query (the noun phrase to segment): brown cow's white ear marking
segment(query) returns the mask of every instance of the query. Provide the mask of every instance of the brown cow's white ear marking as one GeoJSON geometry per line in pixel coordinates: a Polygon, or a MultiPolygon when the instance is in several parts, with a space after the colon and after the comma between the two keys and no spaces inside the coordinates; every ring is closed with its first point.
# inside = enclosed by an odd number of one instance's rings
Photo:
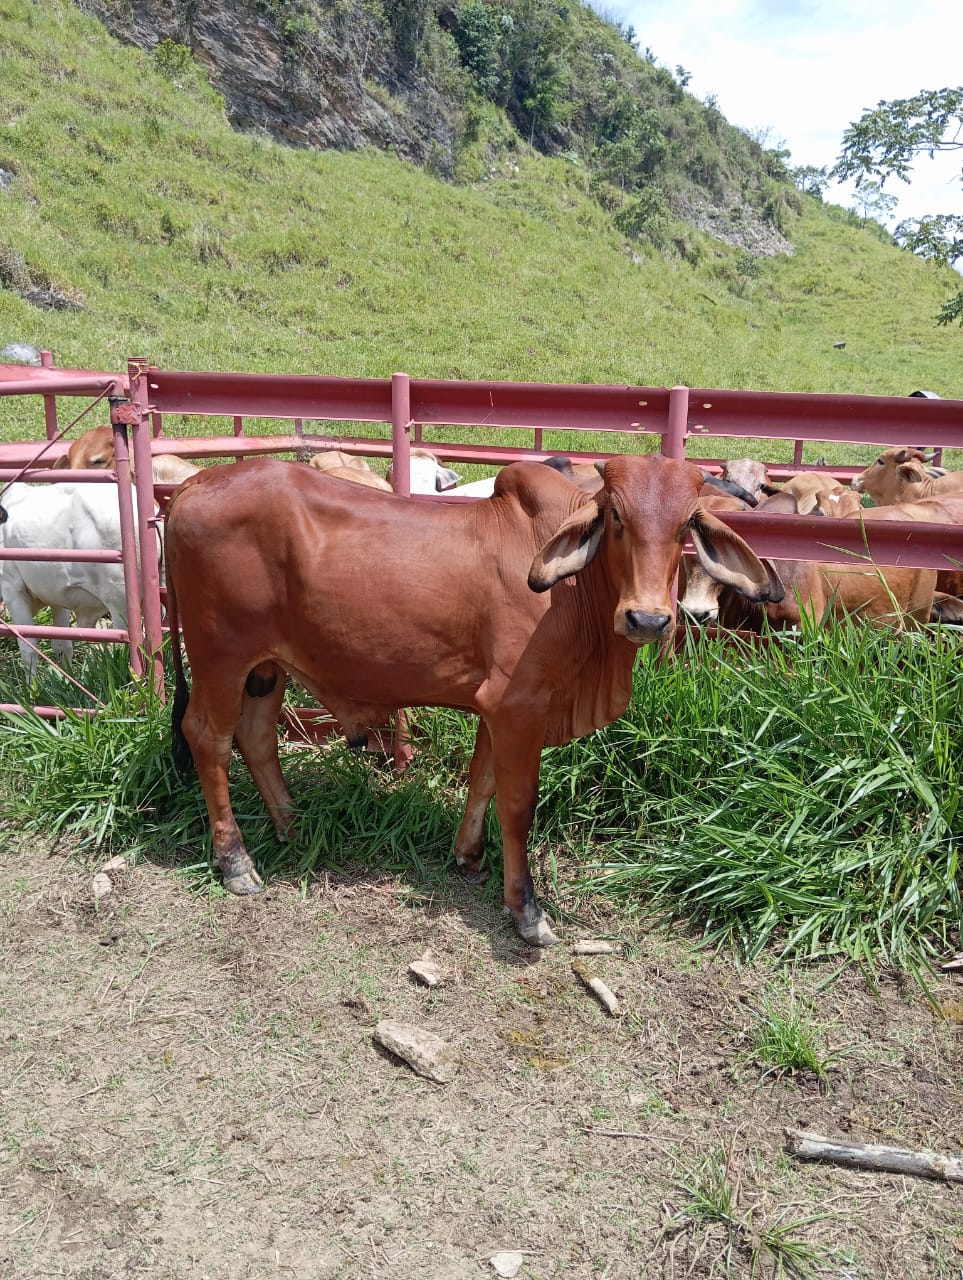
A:
{"type": "Polygon", "coordinates": [[[591,562],[598,550],[604,529],[604,510],[595,501],[582,506],[566,520],[535,557],[528,576],[528,585],[534,592],[545,592],[561,580],[580,571],[591,562]]]}
{"type": "Polygon", "coordinates": [[[779,601],[784,597],[784,586],[772,566],[759,559],[744,540],[732,531],[729,527],[706,510],[699,509],[689,522],[689,530],[698,560],[710,577],[731,587],[754,602],[779,601]]]}

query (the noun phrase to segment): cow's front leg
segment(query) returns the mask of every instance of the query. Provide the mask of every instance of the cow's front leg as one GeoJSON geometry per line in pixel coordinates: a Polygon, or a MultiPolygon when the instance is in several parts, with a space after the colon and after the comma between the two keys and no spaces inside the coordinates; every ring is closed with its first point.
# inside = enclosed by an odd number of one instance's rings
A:
{"type": "Polygon", "coordinates": [[[496,810],[502,831],[504,874],[504,903],[524,941],[534,946],[549,946],[559,942],[536,899],[528,855],[528,839],[538,798],[540,758],[545,726],[529,717],[499,718],[498,723],[489,725],[492,736],[496,810]]]}

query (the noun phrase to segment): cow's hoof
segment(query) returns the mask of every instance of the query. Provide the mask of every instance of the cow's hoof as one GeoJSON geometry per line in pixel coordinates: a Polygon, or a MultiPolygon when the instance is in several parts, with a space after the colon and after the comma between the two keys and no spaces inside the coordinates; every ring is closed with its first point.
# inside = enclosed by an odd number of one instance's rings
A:
{"type": "Polygon", "coordinates": [[[539,912],[536,916],[530,916],[526,919],[521,919],[513,915],[517,931],[523,940],[529,945],[539,947],[549,947],[559,943],[559,939],[554,933],[543,913],[539,912]]]}
{"type": "Polygon", "coordinates": [[[246,896],[257,894],[263,891],[263,882],[255,871],[242,872],[227,878],[223,881],[225,889],[233,895],[246,896]]]}
{"type": "Polygon", "coordinates": [[[474,885],[479,886],[483,886],[489,880],[489,875],[487,871],[483,869],[479,860],[477,864],[463,863],[458,863],[458,869],[460,874],[465,880],[474,885]]]}

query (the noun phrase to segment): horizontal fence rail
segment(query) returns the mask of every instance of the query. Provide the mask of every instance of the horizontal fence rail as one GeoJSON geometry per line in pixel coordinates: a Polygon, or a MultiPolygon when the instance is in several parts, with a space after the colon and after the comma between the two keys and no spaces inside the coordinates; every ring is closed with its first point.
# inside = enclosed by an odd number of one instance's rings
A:
{"type": "MultiPolygon", "coordinates": [[[[12,481],[118,483],[120,495],[136,488],[138,537],[143,547],[160,534],[151,498],[164,502],[175,486],[150,484],[150,457],[169,453],[199,461],[336,449],[392,463],[395,489],[407,494],[409,449],[425,443],[443,462],[500,465],[519,459],[541,460],[561,450],[543,448],[544,433],[595,435],[599,449],[562,449],[573,461],[591,461],[619,452],[658,449],[670,457],[687,457],[710,472],[721,470],[720,457],[692,457],[693,445],[703,450],[717,438],[794,441],[793,463],[767,463],[771,478],[779,481],[801,470],[822,472],[846,482],[863,466],[801,462],[803,444],[831,442],[873,446],[912,445],[935,450],[963,446],[963,402],[925,398],[740,391],[698,388],[439,380],[408,377],[349,379],[329,376],[170,371],[150,365],[142,356],[129,359],[125,373],[55,368],[47,351],[39,367],[0,365],[0,396],[40,397],[46,439],[0,443],[0,490],[12,481]],[[119,461],[114,471],[50,470],[68,449],[68,436],[100,423],[109,411],[119,461]],[[212,422],[209,434],[175,437],[165,433],[165,418],[183,415],[212,422]],[[87,401],[75,424],[59,426],[59,398],[87,401]],[[244,425],[255,419],[291,424],[279,433],[253,433],[244,425]],[[445,428],[479,429],[479,441],[445,440],[445,428]],[[530,445],[498,442],[499,431],[531,431],[530,445]],[[131,483],[128,433],[138,478],[131,483]],[[375,437],[357,433],[360,425],[382,431],[375,437]]],[[[761,555],[779,559],[813,559],[841,564],[957,568],[963,565],[963,528],[953,525],[832,519],[739,512],[719,515],[761,555]]],[[[147,553],[137,576],[131,518],[127,516],[122,552],[0,550],[0,559],[125,562],[136,579],[128,584],[129,630],[0,626],[0,634],[129,642],[134,671],[147,671],[161,688],[162,591],[153,557],[147,553]]],[[[472,501],[446,493],[419,501],[472,501]]],[[[324,721],[325,712],[304,711],[304,721],[324,721]]]]}

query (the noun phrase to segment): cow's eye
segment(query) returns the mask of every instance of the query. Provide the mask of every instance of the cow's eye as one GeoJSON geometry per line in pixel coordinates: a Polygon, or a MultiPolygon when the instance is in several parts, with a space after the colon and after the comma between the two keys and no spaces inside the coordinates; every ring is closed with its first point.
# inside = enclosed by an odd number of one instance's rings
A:
{"type": "Polygon", "coordinates": [[[883,466],[884,464],[884,459],[881,457],[877,459],[876,465],[883,466]]]}
{"type": "Polygon", "coordinates": [[[622,521],[620,516],[618,512],[615,508],[611,508],[612,520],[615,525],[620,528],[622,527],[622,521]]]}

